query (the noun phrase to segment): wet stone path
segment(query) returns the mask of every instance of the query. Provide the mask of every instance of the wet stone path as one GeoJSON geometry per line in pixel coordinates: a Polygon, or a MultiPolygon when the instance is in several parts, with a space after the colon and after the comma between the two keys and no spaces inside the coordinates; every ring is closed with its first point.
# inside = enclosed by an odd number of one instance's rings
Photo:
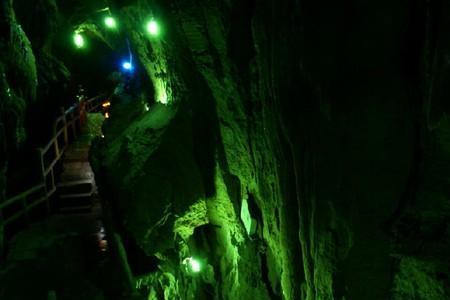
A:
{"type": "Polygon", "coordinates": [[[0,271],[0,299],[17,300],[28,299],[41,300],[51,300],[130,299],[123,294],[121,271],[116,258],[111,253],[103,224],[101,202],[96,190],[94,176],[88,160],[89,145],[95,134],[88,128],[66,152],[63,164],[59,190],[59,199],[55,200],[57,213],[41,222],[33,224],[13,237],[9,245],[5,264],[0,271]]]}

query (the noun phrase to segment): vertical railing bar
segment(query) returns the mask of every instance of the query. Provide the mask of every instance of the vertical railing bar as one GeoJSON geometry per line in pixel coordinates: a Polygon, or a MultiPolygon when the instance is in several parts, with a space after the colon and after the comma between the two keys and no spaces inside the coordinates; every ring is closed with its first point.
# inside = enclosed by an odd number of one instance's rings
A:
{"type": "Polygon", "coordinates": [[[44,194],[46,198],[46,202],[47,212],[48,216],[50,213],[50,207],[48,194],[47,183],[45,172],[44,154],[42,149],[40,147],[38,150],[40,158],[41,170],[41,175],[43,183],[44,194]]]}
{"type": "Polygon", "coordinates": [[[44,155],[45,155],[43,150],[42,148],[38,148],[39,159],[41,167],[41,179],[44,186],[45,193],[47,194],[47,185],[46,181],[45,166],[44,155]]]}

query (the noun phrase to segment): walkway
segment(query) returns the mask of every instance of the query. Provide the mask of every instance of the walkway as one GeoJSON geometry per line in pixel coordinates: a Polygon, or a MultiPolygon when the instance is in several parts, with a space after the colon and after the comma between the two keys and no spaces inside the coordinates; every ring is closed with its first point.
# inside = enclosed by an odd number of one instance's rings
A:
{"type": "Polygon", "coordinates": [[[96,194],[96,186],[93,172],[89,163],[89,150],[92,139],[101,136],[101,125],[103,121],[103,116],[99,113],[95,114],[89,114],[88,121],[85,129],[82,133],[70,146],[65,153],[62,165],[63,169],[58,186],[60,211],[71,211],[88,210],[92,208],[93,202],[93,198],[96,194]]]}
{"type": "Polygon", "coordinates": [[[66,300],[115,299],[132,299],[122,294],[124,278],[117,258],[110,253],[102,221],[102,214],[100,200],[97,194],[93,173],[88,160],[88,155],[90,144],[93,138],[101,134],[99,130],[103,117],[99,114],[89,114],[87,126],[78,138],[66,151],[63,161],[63,170],[58,188],[60,198],[56,201],[60,212],[39,223],[34,224],[14,237],[10,244],[5,268],[0,271],[0,299],[16,300],[23,299],[45,300],[50,299],[66,300]]]}

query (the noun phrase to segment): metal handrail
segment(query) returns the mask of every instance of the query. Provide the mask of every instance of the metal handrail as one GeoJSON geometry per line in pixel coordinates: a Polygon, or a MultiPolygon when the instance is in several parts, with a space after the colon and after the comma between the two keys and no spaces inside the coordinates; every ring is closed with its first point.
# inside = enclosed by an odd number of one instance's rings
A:
{"type": "Polygon", "coordinates": [[[39,184],[23,192],[22,193],[10,198],[4,202],[0,204],[0,209],[2,209],[16,202],[21,199],[26,197],[44,188],[44,184],[39,184]]]}
{"type": "Polygon", "coordinates": [[[84,124],[86,118],[86,114],[93,111],[99,107],[102,103],[101,99],[105,98],[104,94],[96,97],[77,103],[66,110],[61,109],[61,115],[55,120],[54,125],[53,135],[49,142],[42,148],[38,149],[40,158],[41,178],[41,182],[27,190],[7,199],[0,204],[0,225],[6,225],[27,213],[30,209],[45,201],[47,208],[47,213],[50,213],[50,198],[56,191],[55,175],[54,168],[61,159],[65,151],[70,144],[69,133],[69,129],[72,129],[73,140],[75,140],[78,132],[84,124]],[[9,216],[4,216],[4,209],[16,203],[22,203],[22,208],[9,216]],[[47,165],[45,162],[45,157],[53,146],[54,152],[51,162],[47,165]],[[63,145],[59,145],[62,135],[64,138],[63,145]],[[42,192],[37,198],[31,196],[38,194],[38,192],[42,192]],[[59,128],[61,121],[63,125],[59,128]]]}

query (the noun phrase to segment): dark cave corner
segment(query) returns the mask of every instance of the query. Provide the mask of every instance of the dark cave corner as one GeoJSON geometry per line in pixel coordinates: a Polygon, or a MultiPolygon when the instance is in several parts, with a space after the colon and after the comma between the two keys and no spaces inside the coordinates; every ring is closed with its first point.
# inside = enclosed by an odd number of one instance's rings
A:
{"type": "Polygon", "coordinates": [[[450,89],[450,4],[440,0],[338,2],[301,0],[211,0],[207,1],[117,0],[3,0],[0,6],[0,299],[212,300],[302,300],[325,299],[348,300],[450,300],[450,89]]]}

